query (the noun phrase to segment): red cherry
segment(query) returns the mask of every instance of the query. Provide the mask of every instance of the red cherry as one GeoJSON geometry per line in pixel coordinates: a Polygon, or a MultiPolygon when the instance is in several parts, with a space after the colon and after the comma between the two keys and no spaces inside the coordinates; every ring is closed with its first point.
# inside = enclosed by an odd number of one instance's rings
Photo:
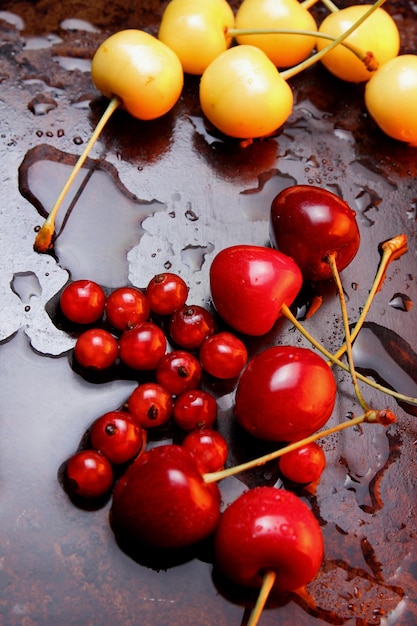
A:
{"type": "Polygon", "coordinates": [[[291,255],[300,268],[305,279],[316,281],[330,278],[332,274],[331,269],[326,259],[332,253],[336,253],[336,263],[339,273],[350,263],[357,253],[360,242],[360,235],[354,211],[340,198],[328,190],[308,185],[298,185],[282,190],[272,202],[270,218],[270,234],[273,245],[285,254],[291,255]]]}
{"type": "Polygon", "coordinates": [[[217,404],[215,398],[209,393],[199,389],[192,389],[183,393],[176,399],[173,409],[173,418],[176,424],[182,429],[186,431],[190,431],[199,428],[205,428],[213,426],[217,416],[217,404]]]}
{"type": "Polygon", "coordinates": [[[144,544],[158,548],[183,548],[194,544],[211,535],[216,528],[220,515],[220,494],[216,483],[206,484],[193,458],[185,448],[175,445],[162,445],[149,450],[142,455],[131,465],[117,483],[114,491],[111,512],[111,522],[116,535],[125,536],[144,544]]]}
{"type": "Polygon", "coordinates": [[[60,304],[61,310],[67,319],[75,323],[82,324],[88,324],[96,322],[103,315],[106,298],[104,291],[97,283],[89,280],[79,280],[71,283],[65,287],[60,297],[60,304]]]}
{"type": "Polygon", "coordinates": [[[245,345],[235,334],[225,331],[214,334],[206,339],[205,339],[200,348],[199,356],[200,362],[204,370],[214,377],[221,379],[229,379],[237,377],[240,374],[247,362],[248,356],[247,350],[245,345]]]}
{"type": "Polygon", "coordinates": [[[74,354],[75,358],[80,365],[85,368],[100,370],[106,369],[112,366],[115,362],[118,356],[119,347],[116,338],[107,331],[99,328],[93,328],[85,331],[79,336],[74,347],[74,354]]]}
{"type": "Polygon", "coordinates": [[[203,341],[208,337],[214,333],[215,329],[214,319],[211,313],[203,307],[196,305],[186,305],[174,312],[169,324],[169,330],[172,340],[179,346],[188,350],[193,350],[199,348],[203,341]]]}
{"type": "Polygon", "coordinates": [[[65,471],[65,477],[68,489],[71,494],[85,498],[99,498],[107,494],[110,490],[113,484],[114,477],[112,467],[108,459],[99,452],[95,450],[84,450],[75,454],[67,460],[65,471]]]}
{"type": "Polygon", "coordinates": [[[319,571],[323,558],[323,538],[319,524],[307,505],[293,493],[272,487],[258,487],[243,493],[223,512],[214,538],[215,561],[218,568],[226,577],[242,586],[260,588],[265,571],[273,571],[276,575],[274,587],[281,591],[293,591],[303,587],[311,581],[319,571]]]}
{"type": "Polygon", "coordinates": [[[120,357],[124,364],[131,368],[138,370],[154,370],[166,351],[166,339],[165,335],[159,326],[150,322],[145,322],[138,325],[132,329],[124,332],[121,336],[119,342],[119,349],[120,357]]]}
{"type": "Polygon", "coordinates": [[[184,392],[198,387],[201,380],[201,366],[198,360],[191,353],[181,350],[174,350],[165,355],[158,363],[155,374],[158,383],[173,395],[179,395],[184,392]]]}
{"type": "Polygon", "coordinates": [[[122,464],[130,461],[138,454],[142,447],[143,441],[143,437],[142,428],[132,420],[126,412],[118,411],[111,411],[94,420],[90,430],[90,436],[91,446],[102,453],[112,464],[122,464]]]}
{"type": "Polygon", "coordinates": [[[279,467],[282,474],[292,482],[302,484],[308,484],[318,481],[326,465],[326,458],[322,448],[316,442],[312,442],[302,447],[287,453],[279,458],[279,467]]]}
{"type": "Polygon", "coordinates": [[[146,295],[149,301],[152,312],[161,315],[170,315],[180,308],[184,305],[188,296],[188,287],[184,280],[179,276],[175,274],[167,272],[156,275],[150,281],[146,289],[146,295]]]}
{"type": "Polygon", "coordinates": [[[323,426],[331,416],[336,399],[337,387],[333,373],[323,358],[308,348],[285,346],[276,346],[265,350],[252,358],[241,376],[236,391],[234,412],[238,422],[247,432],[260,439],[275,441],[296,441],[308,436],[323,426]]]}
{"type": "Polygon", "coordinates": [[[110,294],[107,299],[105,308],[107,321],[116,329],[122,331],[128,330],[140,323],[145,321],[149,318],[150,310],[150,306],[146,297],[140,290],[133,287],[121,287],[110,294]]]}
{"type": "Polygon", "coordinates": [[[263,335],[271,329],[279,316],[283,304],[290,305],[297,295],[302,285],[302,275],[300,270],[291,258],[271,248],[249,245],[239,245],[224,249],[217,254],[212,263],[210,270],[210,284],[213,303],[219,314],[228,325],[240,332],[250,335],[263,335]]]}
{"type": "Polygon", "coordinates": [[[228,453],[228,446],[226,441],[222,435],[217,431],[207,428],[192,430],[183,440],[182,445],[192,454],[198,465],[199,469],[202,474],[206,473],[219,471],[224,468],[228,453]]]}
{"type": "Polygon", "coordinates": [[[127,405],[127,409],[136,423],[147,429],[159,426],[167,422],[171,416],[173,408],[173,402],[171,394],[159,384],[151,382],[141,384],[133,391],[128,400],[127,405]]]}

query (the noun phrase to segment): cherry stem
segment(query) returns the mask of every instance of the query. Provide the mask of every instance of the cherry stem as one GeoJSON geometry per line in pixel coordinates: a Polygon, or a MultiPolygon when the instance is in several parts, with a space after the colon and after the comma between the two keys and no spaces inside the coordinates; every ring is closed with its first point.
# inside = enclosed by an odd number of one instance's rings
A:
{"type": "Polygon", "coordinates": [[[249,461],[215,472],[207,473],[203,475],[204,482],[208,484],[228,478],[244,471],[252,469],[263,465],[284,455],[289,452],[296,450],[319,439],[324,438],[335,433],[354,426],[364,423],[380,424],[386,426],[396,421],[395,415],[387,409],[379,411],[370,409],[361,415],[349,420],[315,433],[305,438],[287,445],[284,447],[249,461]]]}
{"type": "Polygon", "coordinates": [[[271,590],[275,582],[276,578],[276,574],[273,570],[269,570],[265,572],[256,602],[254,607],[251,613],[247,626],[257,626],[258,623],[267,601],[271,590]]]}
{"type": "Polygon", "coordinates": [[[302,7],[308,10],[316,4],[320,0],[304,0],[304,1],[300,3],[302,7]]]}
{"type": "MultiPolygon", "coordinates": [[[[313,65],[346,39],[351,34],[374,12],[387,0],[377,0],[362,16],[343,33],[327,46],[307,59],[291,68],[280,73],[285,80],[287,80],[292,77],[313,65]]],[[[368,51],[367,55],[370,62],[373,57],[372,53],[368,51]]],[[[377,69],[377,63],[374,67],[374,69],[377,69]]],[[[368,65],[367,65],[368,69],[372,68],[368,65]]]]}
{"type": "MultiPolygon", "coordinates": [[[[276,34],[301,35],[329,40],[333,42],[336,41],[335,36],[317,31],[302,30],[294,29],[253,28],[245,29],[231,28],[227,30],[227,35],[233,37],[253,35],[272,35],[276,34]]],[[[351,44],[342,41],[341,45],[345,47],[358,57],[358,59],[367,64],[368,58],[368,53],[351,44]]]]}
{"type": "MultiPolygon", "coordinates": [[[[281,308],[282,313],[309,342],[313,346],[333,364],[350,373],[350,368],[331,353],[304,328],[291,312],[287,305],[283,304],[281,308]]],[[[385,394],[402,401],[410,404],[417,405],[417,398],[405,395],[388,388],[364,376],[358,372],[356,372],[357,379],[378,390],[385,394]]]]}
{"type": "Polygon", "coordinates": [[[38,232],[34,244],[35,251],[44,253],[52,247],[52,242],[55,231],[55,220],[59,209],[65,197],[78,173],[86,160],[93,146],[97,140],[106,124],[116,109],[120,106],[121,102],[117,97],[113,97],[110,101],[102,116],[96,126],[91,137],[73,168],[67,180],[49,214],[41,228],[38,232]]]}
{"type": "Polygon", "coordinates": [[[321,0],[322,4],[332,13],[338,12],[339,10],[339,8],[330,0],[321,0]]]}
{"type": "MultiPolygon", "coordinates": [[[[398,258],[407,252],[407,238],[405,234],[401,234],[381,244],[382,255],[378,270],[373,282],[373,284],[361,313],[350,335],[352,343],[354,341],[363,325],[375,295],[380,289],[385,277],[387,268],[390,262],[398,258]]],[[[346,350],[346,343],[334,354],[334,358],[340,358],[346,350]]]]}
{"type": "Polygon", "coordinates": [[[327,263],[329,264],[338,292],[341,310],[345,333],[345,347],[347,355],[352,382],[357,398],[364,411],[366,411],[370,408],[364,399],[358,385],[352,351],[352,342],[348,316],[347,312],[346,301],[341,280],[336,261],[336,255],[334,252],[327,256],[327,263]]]}

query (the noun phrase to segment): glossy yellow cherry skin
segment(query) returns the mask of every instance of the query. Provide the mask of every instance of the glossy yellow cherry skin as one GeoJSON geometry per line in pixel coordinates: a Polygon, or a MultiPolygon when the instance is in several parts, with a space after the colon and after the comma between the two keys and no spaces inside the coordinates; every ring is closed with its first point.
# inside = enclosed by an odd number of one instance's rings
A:
{"type": "MultiPolygon", "coordinates": [[[[298,0],[244,0],[236,13],[235,28],[240,29],[260,28],[265,29],[292,29],[312,31],[317,31],[317,26],[315,20],[308,10],[304,8],[298,0]]],[[[315,37],[296,34],[253,34],[249,35],[239,35],[235,37],[239,44],[253,45],[263,50],[275,65],[280,68],[290,67],[299,63],[308,57],[316,45],[315,37]]]]}
{"type": "MultiPolygon", "coordinates": [[[[366,19],[345,41],[357,47],[365,53],[371,51],[380,66],[398,55],[400,47],[400,37],[398,28],[392,17],[383,9],[379,8],[366,19]]],[[[367,81],[373,74],[355,54],[342,45],[338,45],[337,47],[325,55],[322,60],[323,65],[333,74],[343,80],[356,83],[367,81]]],[[[330,14],[324,19],[319,28],[319,32],[328,34],[337,37],[350,28],[371,6],[369,3],[365,5],[353,5],[330,14]]],[[[323,39],[317,39],[317,51],[322,49],[330,42],[323,39]]]]}
{"type": "Polygon", "coordinates": [[[235,138],[251,139],[270,135],[286,121],[292,112],[293,100],[293,93],[287,82],[282,78],[277,69],[264,52],[254,46],[238,45],[224,52],[211,63],[203,74],[200,83],[200,103],[204,114],[213,125],[223,133],[235,138]]]}
{"type": "Polygon", "coordinates": [[[231,43],[231,37],[227,37],[227,29],[234,27],[234,14],[229,4],[224,0],[171,0],[163,14],[158,33],[158,38],[176,52],[181,61],[185,73],[201,75],[211,61],[228,48],[231,43]]]}
{"type": "Polygon", "coordinates": [[[365,86],[365,104],[370,115],[385,134],[397,140],[417,146],[417,55],[408,54],[399,56],[389,61],[377,70],[365,86]]]}
{"type": "Polygon", "coordinates": [[[144,120],[155,119],[167,113],[176,103],[181,93],[184,79],[182,66],[177,56],[170,48],[153,36],[141,30],[130,29],[118,32],[106,39],[98,48],[92,60],[92,79],[97,89],[104,95],[109,98],[116,96],[121,100],[123,106],[133,117],[144,120]]]}

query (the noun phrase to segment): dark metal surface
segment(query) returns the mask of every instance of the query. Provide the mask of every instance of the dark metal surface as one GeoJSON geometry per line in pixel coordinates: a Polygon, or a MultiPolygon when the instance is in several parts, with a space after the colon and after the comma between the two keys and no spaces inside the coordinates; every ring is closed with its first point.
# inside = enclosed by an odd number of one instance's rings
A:
{"type": "MultiPolygon", "coordinates": [[[[36,254],[32,249],[35,230],[52,204],[105,105],[90,82],[89,61],[97,45],[110,33],[132,26],[156,32],[164,2],[116,0],[111,3],[44,0],[30,2],[4,1],[0,3],[0,304],[0,623],[6,626],[101,625],[239,625],[245,623],[253,596],[222,584],[213,573],[209,555],[198,554],[162,572],[140,564],[116,545],[108,523],[108,505],[91,512],[73,506],[58,481],[59,467],[76,448],[93,418],[122,404],[137,383],[121,378],[97,384],[82,378],[71,367],[70,353],[75,339],[54,321],[56,295],[69,278],[91,278],[110,288],[130,282],[143,288],[154,274],[167,268],[180,273],[190,285],[190,302],[209,305],[208,268],[215,252],[234,243],[268,244],[269,203],[279,190],[293,183],[320,185],[340,194],[356,211],[361,232],[361,251],[342,275],[352,321],[356,320],[378,267],[380,242],[400,233],[408,234],[409,253],[393,263],[369,313],[369,325],[356,352],[364,368],[378,373],[391,385],[417,396],[416,269],[417,150],[385,138],[367,117],[363,102],[363,86],[342,84],[318,66],[290,81],[296,95],[293,115],[275,137],[245,147],[215,139],[205,131],[197,96],[198,79],[188,77],[180,103],[163,119],[149,123],[137,122],[121,111],[110,121],[73,190],[74,207],[65,221],[65,207],[58,223],[63,227],[56,243],[56,257],[36,254]]],[[[260,623],[302,626],[319,623],[360,625],[411,626],[417,623],[417,508],[416,418],[393,400],[365,388],[366,399],[380,408],[388,406],[397,413],[397,423],[388,428],[363,426],[323,442],[328,464],[315,496],[302,491],[322,522],[326,553],[322,571],[309,587],[316,608],[297,597],[272,597],[260,623]]],[[[329,283],[319,287],[324,303],[305,326],[330,349],[335,350],[344,338],[335,288],[329,283]]],[[[219,408],[219,429],[230,439],[231,461],[254,454],[232,424],[233,389],[215,387],[219,408]]],[[[401,30],[403,52],[417,53],[416,2],[387,2],[401,30]]],[[[306,344],[288,323],[280,320],[268,336],[247,342],[252,353],[276,342],[306,344]]],[[[276,481],[273,467],[227,481],[222,487],[226,501],[249,485],[276,481]]],[[[340,391],[332,424],[359,410],[348,376],[337,372],[340,391]]]]}

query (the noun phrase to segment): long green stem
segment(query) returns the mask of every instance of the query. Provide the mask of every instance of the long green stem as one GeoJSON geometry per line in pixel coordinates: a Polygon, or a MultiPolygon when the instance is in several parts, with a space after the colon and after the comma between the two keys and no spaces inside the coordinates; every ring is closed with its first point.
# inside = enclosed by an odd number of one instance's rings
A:
{"type": "MultiPolygon", "coordinates": [[[[359,318],[350,334],[352,343],[354,341],[363,325],[375,295],[380,288],[385,276],[387,268],[390,262],[398,258],[407,252],[407,238],[405,234],[401,234],[387,241],[382,244],[382,255],[378,270],[364,306],[363,307],[359,318]]],[[[333,356],[336,358],[340,358],[346,350],[346,344],[343,344],[339,350],[333,356]]]]}
{"type": "Polygon", "coordinates": [[[369,410],[369,406],[365,401],[358,385],[352,351],[352,342],[345,298],[342,284],[336,262],[336,255],[333,253],[327,257],[327,261],[331,269],[332,273],[338,292],[340,305],[346,338],[345,343],[350,372],[353,386],[357,397],[360,404],[365,411],[369,410]]]}
{"type": "Polygon", "coordinates": [[[244,471],[259,467],[288,453],[315,441],[341,431],[350,427],[365,423],[380,424],[386,426],[395,422],[395,417],[389,410],[379,411],[370,410],[352,419],[321,431],[315,433],[310,436],[267,454],[257,458],[235,466],[216,472],[204,473],[203,478],[205,483],[217,482],[224,479],[238,474],[244,471]]]}
{"type": "Polygon", "coordinates": [[[262,583],[255,606],[250,616],[247,626],[256,626],[259,622],[260,618],[265,606],[269,595],[275,582],[276,578],[276,571],[268,570],[263,577],[262,583]]]}
{"type": "Polygon", "coordinates": [[[107,107],[95,128],[90,138],[78,160],[72,170],[69,177],[66,182],[54,204],[49,214],[41,228],[38,232],[35,239],[34,248],[36,252],[45,252],[51,248],[55,230],[55,219],[65,197],[88,156],[91,150],[109,119],[114,112],[121,104],[120,100],[115,96],[109,103],[107,107]]]}
{"type": "Polygon", "coordinates": [[[383,4],[387,0],[377,0],[362,16],[343,33],[327,46],[304,61],[289,69],[281,72],[281,76],[286,80],[292,77],[311,66],[325,56],[329,52],[346,39],[350,35],[383,4]]]}
{"type": "MultiPolygon", "coordinates": [[[[312,345],[331,362],[347,372],[350,372],[350,367],[332,354],[305,329],[301,323],[297,320],[288,307],[284,304],[281,309],[282,313],[309,342],[312,345]]],[[[417,405],[417,398],[416,398],[399,393],[380,384],[364,376],[358,372],[356,372],[357,379],[378,390],[396,399],[409,404],[417,405]]]]}
{"type": "Polygon", "coordinates": [[[321,0],[321,3],[332,13],[339,11],[339,8],[330,0],[321,0]]]}
{"type": "MultiPolygon", "coordinates": [[[[256,35],[299,35],[306,36],[328,40],[332,42],[336,40],[336,37],[329,34],[316,31],[312,31],[299,29],[271,28],[231,28],[227,30],[228,36],[233,37],[256,35]]],[[[345,47],[358,57],[359,60],[363,61],[367,60],[367,51],[362,50],[356,46],[343,41],[341,45],[345,47]]]]}

